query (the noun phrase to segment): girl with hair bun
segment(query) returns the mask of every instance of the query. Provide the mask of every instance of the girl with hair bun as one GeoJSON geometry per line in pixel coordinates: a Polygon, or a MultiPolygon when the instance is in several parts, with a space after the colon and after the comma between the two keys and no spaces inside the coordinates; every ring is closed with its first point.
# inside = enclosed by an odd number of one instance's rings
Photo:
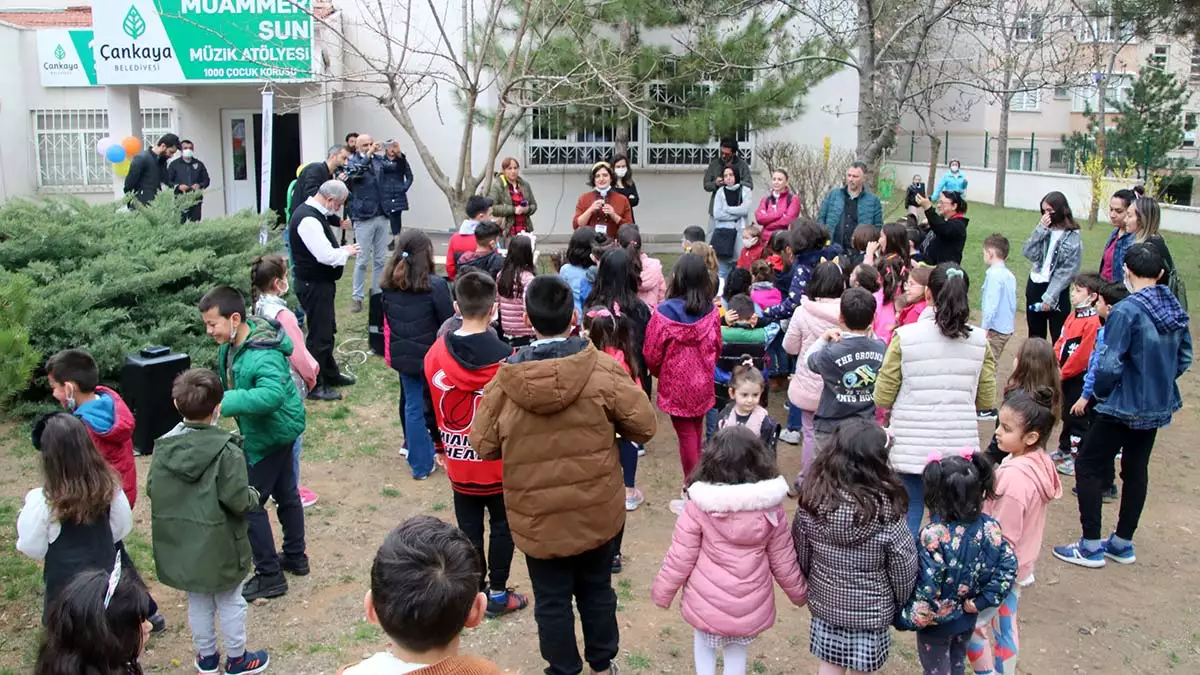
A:
{"type": "Polygon", "coordinates": [[[926,306],[914,323],[898,327],[894,332],[875,385],[876,406],[891,409],[890,428],[895,441],[890,454],[892,466],[900,475],[909,497],[907,523],[914,536],[919,532],[923,514],[924,488],[921,477],[930,452],[944,453],[960,448],[979,449],[977,411],[990,409],[995,399],[995,361],[982,329],[969,324],[968,275],[959,265],[943,263],[932,270],[925,292],[926,306]]]}

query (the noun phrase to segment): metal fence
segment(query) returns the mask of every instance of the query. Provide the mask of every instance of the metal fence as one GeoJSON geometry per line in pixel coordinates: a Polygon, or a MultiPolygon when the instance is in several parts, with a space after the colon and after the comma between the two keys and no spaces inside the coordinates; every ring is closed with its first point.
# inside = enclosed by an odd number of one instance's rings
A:
{"type": "MultiPolygon", "coordinates": [[[[956,133],[944,132],[938,136],[939,146],[935,163],[943,167],[956,158],[965,166],[995,168],[1001,160],[1010,170],[1073,173],[1075,160],[1064,148],[1061,135],[1010,135],[1005,158],[997,157],[997,138],[988,132],[978,133],[956,133]]],[[[905,131],[899,136],[892,156],[898,160],[922,163],[929,162],[932,149],[932,139],[926,134],[905,131]]]]}

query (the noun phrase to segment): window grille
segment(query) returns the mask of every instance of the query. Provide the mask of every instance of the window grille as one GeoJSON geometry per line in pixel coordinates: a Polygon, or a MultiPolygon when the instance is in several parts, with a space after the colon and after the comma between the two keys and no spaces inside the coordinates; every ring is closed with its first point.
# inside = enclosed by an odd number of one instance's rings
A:
{"type": "MultiPolygon", "coordinates": [[[[33,140],[35,148],[37,188],[60,191],[85,191],[89,188],[107,187],[112,185],[112,173],[109,162],[96,151],[97,141],[109,134],[107,112],[103,109],[42,109],[31,111],[34,131],[33,140]]],[[[172,128],[173,110],[169,108],[142,109],[143,147],[149,147],[172,128]]]]}

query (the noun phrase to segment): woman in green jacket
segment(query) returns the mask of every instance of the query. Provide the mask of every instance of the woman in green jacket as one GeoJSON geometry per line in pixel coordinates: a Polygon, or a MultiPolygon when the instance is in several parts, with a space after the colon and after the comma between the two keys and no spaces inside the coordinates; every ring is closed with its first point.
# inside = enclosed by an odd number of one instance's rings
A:
{"type": "Polygon", "coordinates": [[[520,164],[515,157],[506,157],[502,162],[502,171],[492,183],[488,196],[493,202],[492,213],[501,224],[505,238],[525,232],[533,232],[532,216],[537,210],[537,203],[530,184],[519,175],[520,164]]]}

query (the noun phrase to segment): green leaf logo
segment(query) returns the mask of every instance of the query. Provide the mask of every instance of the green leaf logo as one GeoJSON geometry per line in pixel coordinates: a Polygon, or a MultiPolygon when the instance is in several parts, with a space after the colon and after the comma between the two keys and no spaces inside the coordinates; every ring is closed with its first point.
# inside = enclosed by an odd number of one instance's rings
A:
{"type": "Polygon", "coordinates": [[[122,27],[125,33],[131,38],[135,40],[144,34],[147,25],[135,6],[131,6],[124,19],[122,27]]]}
{"type": "Polygon", "coordinates": [[[54,52],[56,59],[60,61],[64,59],[66,55],[65,51],[61,44],[58,44],[54,52]]]}

